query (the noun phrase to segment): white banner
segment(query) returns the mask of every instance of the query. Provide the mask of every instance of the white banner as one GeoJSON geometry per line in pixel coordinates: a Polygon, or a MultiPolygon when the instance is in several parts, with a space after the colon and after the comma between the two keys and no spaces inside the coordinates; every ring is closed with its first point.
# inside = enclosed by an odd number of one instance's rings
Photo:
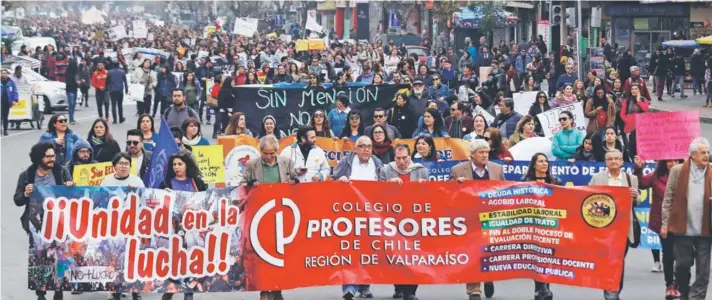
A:
{"type": "Polygon", "coordinates": [[[242,35],[248,37],[252,37],[257,32],[258,24],[258,19],[250,18],[236,18],[233,30],[234,34],[242,35]]]}
{"type": "Polygon", "coordinates": [[[133,37],[136,38],[147,38],[148,34],[148,29],[144,20],[137,20],[133,21],[133,37]]]}
{"type": "Polygon", "coordinates": [[[526,161],[530,160],[532,156],[536,153],[544,153],[550,160],[556,160],[556,157],[552,154],[551,150],[552,148],[550,139],[543,137],[533,137],[522,140],[512,147],[508,149],[512,155],[514,160],[522,160],[526,161]]]}
{"type": "Polygon", "coordinates": [[[115,41],[128,37],[126,29],[124,25],[120,25],[113,27],[108,31],[109,39],[115,41]]]}
{"type": "Polygon", "coordinates": [[[561,130],[561,126],[559,121],[560,113],[564,111],[571,111],[574,117],[574,124],[575,129],[585,132],[587,128],[588,121],[585,117],[582,103],[578,102],[573,104],[555,108],[553,108],[548,111],[538,114],[537,117],[542,127],[544,135],[548,138],[552,138],[557,131],[561,130]]]}
{"type": "Polygon", "coordinates": [[[480,106],[478,105],[476,105],[473,110],[473,117],[479,114],[480,114],[484,117],[487,124],[491,124],[494,120],[495,118],[490,113],[480,106]]]}
{"type": "Polygon", "coordinates": [[[129,87],[129,97],[132,101],[137,102],[143,102],[144,100],[145,89],[145,85],[141,84],[130,84],[129,87]]]}
{"type": "Polygon", "coordinates": [[[537,91],[533,91],[529,92],[521,92],[513,94],[514,106],[514,110],[519,113],[523,115],[527,115],[532,104],[535,102],[536,98],[537,91]]]}
{"type": "Polygon", "coordinates": [[[311,10],[307,11],[307,15],[308,13],[306,24],[306,29],[311,30],[311,31],[320,33],[323,32],[323,27],[317,23],[316,18],[316,10],[311,10]]]}
{"type": "Polygon", "coordinates": [[[116,279],[119,272],[115,271],[115,267],[103,266],[85,266],[81,267],[75,267],[71,268],[68,272],[70,272],[69,279],[69,283],[95,283],[112,282],[116,279]]]}

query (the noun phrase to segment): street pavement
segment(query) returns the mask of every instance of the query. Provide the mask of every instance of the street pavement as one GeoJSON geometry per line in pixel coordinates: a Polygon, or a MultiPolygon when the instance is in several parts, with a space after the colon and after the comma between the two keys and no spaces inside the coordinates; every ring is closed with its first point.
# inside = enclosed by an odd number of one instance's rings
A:
{"type": "MultiPolygon", "coordinates": [[[[34,292],[27,289],[27,255],[28,239],[20,226],[19,218],[24,208],[15,206],[11,200],[16,186],[18,174],[30,165],[28,153],[32,145],[38,141],[43,130],[10,130],[10,136],[0,138],[2,153],[0,164],[2,178],[0,188],[3,200],[0,205],[1,233],[1,245],[0,300],[22,300],[35,299],[34,292]]],[[[626,260],[625,286],[621,299],[664,299],[664,282],[662,273],[654,273],[650,271],[653,263],[651,251],[642,249],[631,249],[626,260]]],[[[529,280],[512,280],[495,283],[495,300],[510,300],[533,299],[533,282],[529,280]]],[[[450,285],[424,285],[420,287],[417,294],[422,300],[449,300],[466,299],[464,283],[450,285]]],[[[286,299],[340,299],[340,287],[336,286],[297,289],[283,292],[286,299]]],[[[573,300],[603,299],[601,291],[587,288],[551,285],[556,299],[573,300]]],[[[98,116],[94,100],[90,99],[90,108],[79,108],[76,114],[77,124],[71,127],[82,137],[86,137],[92,122],[98,116]]],[[[124,144],[126,130],[136,127],[135,104],[126,104],[124,108],[127,121],[123,124],[111,125],[111,131],[117,139],[120,145],[124,144]]],[[[242,292],[240,293],[222,293],[196,294],[195,300],[259,299],[258,292],[242,292]]],[[[664,105],[669,109],[699,109],[712,115],[712,108],[706,109],[701,108],[702,100],[691,97],[681,101],[679,97],[672,100],[665,99],[664,105]]],[[[394,288],[389,285],[376,285],[371,288],[377,299],[390,299],[394,288]]],[[[65,292],[65,299],[89,300],[94,299],[106,299],[106,293],[87,293],[80,295],[71,295],[65,292]]],[[[702,124],[702,133],[707,139],[712,140],[712,124],[702,124]]],[[[160,294],[145,295],[143,299],[160,299],[160,294]]],[[[205,135],[210,136],[213,128],[206,128],[205,135]]],[[[654,106],[663,108],[663,104],[654,100],[654,106]]],[[[175,299],[182,299],[181,295],[177,295],[175,299]]],[[[49,116],[45,117],[44,127],[49,116]]],[[[712,300],[712,295],[706,298],[712,300]]]]}

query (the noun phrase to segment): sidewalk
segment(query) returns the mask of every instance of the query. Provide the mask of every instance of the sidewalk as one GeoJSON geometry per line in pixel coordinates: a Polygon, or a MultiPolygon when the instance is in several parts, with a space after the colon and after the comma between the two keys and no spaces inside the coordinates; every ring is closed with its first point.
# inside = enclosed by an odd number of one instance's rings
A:
{"type": "Polygon", "coordinates": [[[663,95],[663,101],[657,101],[657,97],[651,100],[651,111],[671,111],[694,110],[699,111],[700,117],[700,122],[712,124],[712,107],[708,108],[701,107],[705,103],[706,95],[699,95],[693,96],[691,88],[690,90],[685,90],[687,98],[681,99],[678,92],[673,99],[665,93],[663,95]]]}

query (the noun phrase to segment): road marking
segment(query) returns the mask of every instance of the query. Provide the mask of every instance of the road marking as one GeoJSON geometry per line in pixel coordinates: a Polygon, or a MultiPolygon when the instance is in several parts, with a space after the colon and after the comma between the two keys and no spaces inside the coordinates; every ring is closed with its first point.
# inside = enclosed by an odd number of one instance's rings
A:
{"type": "MultiPolygon", "coordinates": [[[[37,131],[42,132],[36,128],[32,129],[7,135],[8,136],[3,136],[0,140],[2,140],[16,136],[25,135],[23,134],[31,133],[35,133],[39,132],[37,131]]],[[[94,119],[98,117],[98,115],[90,115],[92,116],[88,116],[76,119],[75,121],[79,121],[89,119],[95,118],[94,119]]],[[[47,121],[49,118],[46,117],[47,121]]]]}

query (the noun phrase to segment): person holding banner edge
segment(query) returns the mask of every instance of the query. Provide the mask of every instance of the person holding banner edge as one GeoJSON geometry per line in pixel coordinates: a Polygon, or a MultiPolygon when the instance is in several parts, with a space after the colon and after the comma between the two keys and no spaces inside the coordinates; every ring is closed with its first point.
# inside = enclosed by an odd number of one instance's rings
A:
{"type": "MultiPolygon", "coordinates": [[[[458,164],[451,169],[450,178],[460,183],[470,180],[498,180],[505,181],[503,170],[501,165],[489,161],[490,145],[485,139],[476,139],[471,142],[469,149],[470,155],[469,160],[458,164]]],[[[466,290],[469,300],[481,300],[481,291],[480,289],[481,283],[466,283],[466,290]]],[[[492,282],[485,282],[485,296],[489,298],[494,294],[494,286],[492,282]]]]}
{"type": "MultiPolygon", "coordinates": [[[[639,193],[637,177],[630,175],[622,170],[623,160],[623,153],[616,149],[612,149],[607,152],[605,156],[606,166],[607,170],[595,174],[591,179],[588,186],[615,186],[628,187],[633,203],[633,208],[641,203],[642,200],[639,193]]],[[[639,227],[636,233],[635,227],[636,218],[631,208],[628,235],[625,246],[624,259],[628,251],[629,247],[637,247],[640,241],[640,234],[639,227]]],[[[620,300],[619,295],[623,288],[625,265],[623,263],[622,268],[620,285],[618,291],[604,291],[604,296],[605,300],[620,300]]]]}
{"type": "MultiPolygon", "coordinates": [[[[543,183],[562,186],[562,184],[560,180],[551,174],[551,170],[548,158],[544,153],[535,153],[532,157],[530,161],[526,175],[520,181],[543,183]]],[[[549,283],[535,281],[535,300],[553,300],[553,293],[551,292],[549,283]]]]}

